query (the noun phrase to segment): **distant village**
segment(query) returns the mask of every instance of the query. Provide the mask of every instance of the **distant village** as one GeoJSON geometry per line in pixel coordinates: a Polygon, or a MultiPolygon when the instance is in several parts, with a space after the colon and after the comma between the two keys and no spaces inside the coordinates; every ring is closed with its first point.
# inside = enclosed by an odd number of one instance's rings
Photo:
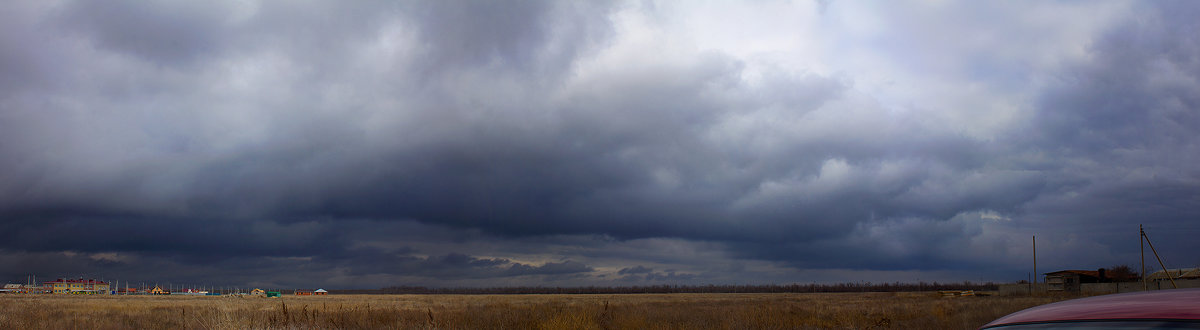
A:
{"type": "Polygon", "coordinates": [[[111,283],[101,280],[80,278],[76,279],[67,279],[61,278],[51,281],[37,282],[34,277],[30,276],[26,283],[8,283],[0,290],[0,294],[65,294],[88,295],[180,295],[203,296],[251,296],[273,298],[282,296],[286,294],[301,296],[321,296],[330,294],[327,290],[321,289],[310,290],[306,289],[282,290],[265,290],[256,288],[245,291],[239,288],[220,288],[188,286],[174,286],[150,285],[126,283],[111,283]]]}
{"type": "Polygon", "coordinates": [[[1143,278],[1127,269],[1116,271],[1112,269],[1100,268],[1096,270],[1060,270],[1042,274],[1045,278],[1039,283],[1032,283],[1026,282],[1015,284],[1003,284],[998,287],[1001,295],[1022,294],[1040,292],[1076,292],[1098,294],[1127,292],[1181,288],[1200,288],[1200,267],[1159,270],[1151,273],[1143,278]]]}

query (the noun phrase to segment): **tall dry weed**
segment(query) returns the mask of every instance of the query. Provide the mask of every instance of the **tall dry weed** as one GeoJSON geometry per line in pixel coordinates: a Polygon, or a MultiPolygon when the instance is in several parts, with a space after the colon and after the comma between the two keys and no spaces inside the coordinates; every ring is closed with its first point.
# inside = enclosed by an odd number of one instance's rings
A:
{"type": "Polygon", "coordinates": [[[972,329],[993,319],[1024,308],[1069,298],[1065,296],[1024,297],[973,297],[943,298],[931,293],[812,293],[808,294],[663,294],[607,295],[351,295],[316,297],[252,298],[172,296],[88,296],[8,295],[0,298],[0,329],[697,329],[972,329]]]}

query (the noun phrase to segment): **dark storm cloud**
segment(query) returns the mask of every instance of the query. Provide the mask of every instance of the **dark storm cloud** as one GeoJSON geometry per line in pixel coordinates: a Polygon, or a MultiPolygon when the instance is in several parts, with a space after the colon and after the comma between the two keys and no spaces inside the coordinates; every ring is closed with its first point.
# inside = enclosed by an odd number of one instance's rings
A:
{"type": "Polygon", "coordinates": [[[638,266],[625,268],[621,269],[618,273],[619,275],[632,274],[636,274],[647,273],[652,272],[652,269],[639,265],[638,266]]]}
{"type": "Polygon", "coordinates": [[[535,1],[517,1],[476,4],[464,2],[432,2],[418,9],[416,15],[420,17],[420,33],[424,41],[430,44],[430,59],[440,66],[475,65],[485,65],[495,62],[503,66],[527,67],[541,49],[550,28],[547,15],[554,3],[535,1]]]}
{"type": "MultiPolygon", "coordinates": [[[[1195,164],[1200,138],[1193,128],[1200,123],[1200,64],[1197,60],[1200,25],[1186,17],[1196,14],[1200,8],[1181,2],[1169,2],[1139,13],[1146,19],[1136,19],[1106,33],[1091,45],[1091,60],[1068,70],[1062,77],[1063,83],[1043,94],[1039,101],[1039,111],[1032,119],[1032,131],[1023,147],[1050,157],[1037,165],[1056,177],[1050,191],[1025,208],[1032,223],[1052,229],[1069,229],[1087,237],[1093,237],[1113,253],[1126,255],[1123,261],[1132,263],[1137,244],[1120,243],[1137,224],[1147,224],[1148,228],[1171,243],[1174,251],[1195,250],[1194,241],[1186,238],[1194,234],[1200,195],[1195,164]]],[[[1189,264],[1199,261],[1177,253],[1178,262],[1189,264]]]]}
{"type": "MultiPolygon", "coordinates": [[[[1092,40],[1085,56],[1062,61],[1045,84],[1012,99],[1030,98],[1006,125],[993,125],[973,109],[958,109],[953,92],[912,104],[897,104],[886,90],[875,96],[873,78],[781,67],[733,50],[691,46],[690,39],[639,20],[631,11],[651,11],[665,25],[676,21],[634,4],[589,5],[547,1],[476,3],[440,1],[425,3],[109,3],[17,4],[0,19],[0,238],[0,257],[36,261],[67,253],[83,267],[115,272],[130,268],[177,276],[216,271],[238,283],[264,281],[290,269],[313,281],[352,286],[418,279],[435,284],[573,280],[597,274],[623,281],[669,282],[732,279],[769,270],[747,269],[740,261],[764,261],[789,269],[1012,271],[1021,261],[1030,231],[1054,233],[1049,244],[1067,252],[1102,248],[1116,257],[1087,259],[1107,264],[1132,252],[1128,246],[1109,242],[1136,219],[1169,229],[1197,217],[1197,139],[1200,69],[1195,5],[1174,2],[1136,10],[1137,19],[1119,20],[1092,40]],[[698,255],[647,253],[627,246],[667,238],[654,247],[682,249],[698,255]]],[[[1011,93],[1033,72],[1004,65],[1007,52],[988,55],[985,69],[955,83],[1011,93]]],[[[923,57],[955,59],[952,44],[901,50],[900,66],[927,65],[923,57]]],[[[938,79],[963,79],[939,67],[928,71],[938,79]]],[[[1188,241],[1169,235],[1168,249],[1190,248],[1188,241]]],[[[822,3],[820,15],[835,15],[841,4],[822,3]]],[[[69,272],[69,262],[55,262],[46,271],[69,272]]],[[[889,87],[936,91],[944,85],[889,87]]]]}
{"type": "Polygon", "coordinates": [[[1196,139],[1192,127],[1200,123],[1200,116],[1195,110],[1200,103],[1200,93],[1196,89],[1195,77],[1200,70],[1200,64],[1195,59],[1199,38],[1190,32],[1200,29],[1197,23],[1179,16],[1198,11],[1190,6],[1171,6],[1156,13],[1160,18],[1152,21],[1137,21],[1124,28],[1113,31],[1092,45],[1093,59],[1079,68],[1065,73],[1064,84],[1042,97],[1040,105],[1042,109],[1034,119],[1041,138],[1038,143],[1070,153],[1078,153],[1092,157],[1103,157],[1117,151],[1170,149],[1196,139]]]}
{"type": "Polygon", "coordinates": [[[502,258],[479,258],[459,253],[450,253],[445,255],[422,257],[406,253],[385,252],[376,250],[357,249],[348,251],[343,255],[326,256],[314,262],[339,266],[343,266],[360,275],[379,274],[403,274],[409,276],[427,277],[445,279],[472,278],[489,278],[534,275],[563,275],[593,272],[593,268],[581,263],[572,261],[548,262],[539,266],[516,262],[502,258]]]}
{"type": "Polygon", "coordinates": [[[252,222],[191,218],[78,217],[62,218],[41,218],[25,215],[25,221],[6,222],[3,236],[7,242],[4,246],[26,249],[32,251],[60,251],[64,247],[83,252],[128,251],[144,251],[154,253],[183,253],[198,260],[220,259],[238,255],[263,256],[284,256],[320,254],[327,250],[339,248],[347,243],[345,237],[338,237],[336,230],[327,224],[310,222],[281,225],[270,222],[252,222]]]}
{"type": "Polygon", "coordinates": [[[70,3],[63,11],[58,21],[71,24],[65,27],[73,32],[81,34],[84,39],[93,41],[99,46],[116,52],[132,54],[159,65],[169,66],[182,64],[219,51],[220,39],[229,33],[224,30],[223,22],[226,17],[221,7],[196,3],[139,2],[135,1],[114,1],[106,3],[86,2],[70,3]]]}
{"type": "MultiPolygon", "coordinates": [[[[19,47],[7,46],[0,49],[0,80],[0,97],[7,99],[16,93],[28,89],[45,88],[52,85],[57,75],[54,69],[55,65],[55,59],[43,49],[35,47],[19,47]]],[[[10,5],[4,14],[4,19],[0,24],[0,44],[7,45],[31,45],[40,41],[36,32],[40,28],[34,5],[24,3],[10,5]]]]}
{"type": "Polygon", "coordinates": [[[629,282],[638,282],[642,281],[651,282],[657,282],[678,283],[697,278],[697,274],[683,273],[679,273],[675,270],[669,269],[661,272],[657,272],[650,268],[639,265],[632,267],[624,268],[617,272],[618,275],[623,275],[618,278],[618,281],[629,282]]]}

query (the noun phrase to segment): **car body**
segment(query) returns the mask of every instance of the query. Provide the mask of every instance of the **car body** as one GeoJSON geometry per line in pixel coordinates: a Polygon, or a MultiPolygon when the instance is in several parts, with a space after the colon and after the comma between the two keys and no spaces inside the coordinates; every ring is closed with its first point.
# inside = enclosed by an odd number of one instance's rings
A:
{"type": "Polygon", "coordinates": [[[979,328],[1003,330],[1069,328],[1080,329],[1200,329],[1200,289],[1174,289],[1166,290],[1107,295],[1076,299],[1033,307],[997,319],[979,328]]]}

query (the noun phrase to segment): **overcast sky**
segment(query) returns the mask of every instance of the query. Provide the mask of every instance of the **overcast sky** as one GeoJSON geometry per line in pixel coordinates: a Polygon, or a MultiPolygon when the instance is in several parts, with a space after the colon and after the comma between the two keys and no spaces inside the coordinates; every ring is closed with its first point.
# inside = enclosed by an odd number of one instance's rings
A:
{"type": "Polygon", "coordinates": [[[81,276],[121,280],[219,285],[368,288],[396,285],[454,286],[823,283],[849,281],[1016,281],[1032,273],[1031,235],[1038,238],[1038,270],[1088,269],[1139,262],[1138,225],[1143,224],[1168,267],[1200,267],[1200,87],[1200,3],[1185,1],[753,1],[428,1],[129,1],[9,1],[0,12],[0,270],[3,280],[81,276]]]}

